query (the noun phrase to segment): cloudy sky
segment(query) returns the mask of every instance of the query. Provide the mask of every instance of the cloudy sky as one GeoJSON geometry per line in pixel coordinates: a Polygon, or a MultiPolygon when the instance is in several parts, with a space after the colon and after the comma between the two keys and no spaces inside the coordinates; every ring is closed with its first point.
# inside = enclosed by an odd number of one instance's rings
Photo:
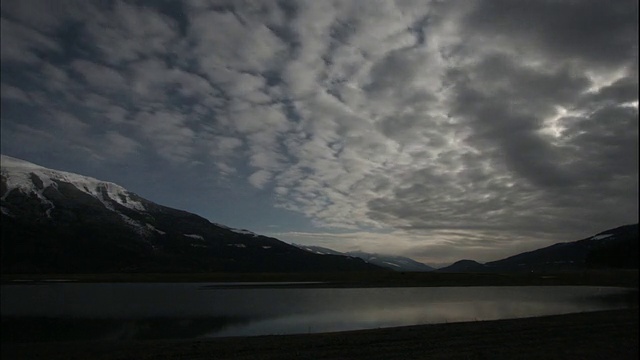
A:
{"type": "Polygon", "coordinates": [[[1,15],[1,153],[46,166],[113,181],[152,201],[197,213],[213,221],[304,244],[402,254],[434,265],[464,258],[489,261],[558,242],[577,240],[606,229],[638,221],[638,0],[530,1],[371,1],[50,1],[2,0],[1,15]]]}

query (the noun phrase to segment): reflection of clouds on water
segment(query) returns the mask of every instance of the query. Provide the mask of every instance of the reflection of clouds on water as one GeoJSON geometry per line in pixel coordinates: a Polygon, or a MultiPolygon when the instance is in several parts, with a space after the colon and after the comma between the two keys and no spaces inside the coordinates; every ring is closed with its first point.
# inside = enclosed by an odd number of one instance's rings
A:
{"type": "Polygon", "coordinates": [[[200,291],[206,284],[43,284],[37,286],[27,285],[3,286],[0,294],[3,319],[10,316],[16,324],[35,324],[44,333],[35,338],[47,338],[46,332],[61,328],[69,329],[66,334],[56,334],[54,338],[85,339],[91,334],[82,329],[91,329],[94,339],[167,339],[301,333],[338,331],[408,325],[526,317],[610,309],[625,307],[628,290],[617,288],[591,287],[453,287],[431,288],[259,288],[210,288],[206,291],[200,291]],[[48,317],[45,322],[36,320],[48,317]]]}
{"type": "Polygon", "coordinates": [[[412,305],[403,307],[391,305],[385,308],[362,308],[358,310],[325,312],[289,315],[249,322],[245,324],[232,325],[222,330],[208,334],[204,337],[245,336],[330,332],[378,328],[410,325],[492,320],[550,315],[599,310],[604,309],[597,304],[579,304],[556,302],[549,302],[545,303],[535,302],[506,303],[502,301],[489,301],[475,302],[465,301],[461,302],[425,304],[421,306],[412,305]]]}

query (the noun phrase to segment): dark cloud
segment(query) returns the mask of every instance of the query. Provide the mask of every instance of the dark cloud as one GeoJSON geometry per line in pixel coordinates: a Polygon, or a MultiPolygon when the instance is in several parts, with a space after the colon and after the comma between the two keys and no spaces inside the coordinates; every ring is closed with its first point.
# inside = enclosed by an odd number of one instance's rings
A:
{"type": "Polygon", "coordinates": [[[630,103],[638,100],[638,95],[639,89],[637,71],[636,74],[620,78],[611,84],[601,88],[590,96],[582,98],[583,106],[591,106],[596,108],[603,105],[607,105],[625,103],[630,103]]]}
{"type": "Polygon", "coordinates": [[[451,116],[459,117],[472,128],[473,132],[467,140],[489,156],[496,156],[504,160],[509,169],[537,186],[570,186],[574,181],[563,170],[564,161],[562,151],[539,133],[544,126],[544,118],[552,116],[556,107],[573,103],[578,96],[587,89],[589,82],[586,78],[573,76],[565,69],[555,72],[548,72],[518,65],[511,59],[503,55],[492,55],[483,59],[475,66],[457,70],[452,77],[451,116]]]}
{"type": "Polygon", "coordinates": [[[604,66],[616,66],[638,56],[638,1],[626,0],[611,2],[605,2],[596,0],[576,1],[556,1],[552,0],[530,1],[489,0],[477,2],[477,7],[465,18],[463,23],[470,33],[490,41],[505,42],[514,49],[528,52],[530,47],[536,47],[547,56],[561,62],[569,61],[588,62],[604,66]]]}
{"type": "Polygon", "coordinates": [[[3,63],[19,63],[34,64],[40,61],[40,54],[50,52],[61,52],[60,45],[52,39],[43,34],[38,31],[3,17],[0,20],[0,30],[3,35],[3,40],[0,46],[0,56],[3,63]]]}
{"type": "MultiPolygon", "coordinates": [[[[637,205],[622,198],[637,198],[637,72],[634,68],[637,44],[637,10],[586,2],[562,3],[479,2],[466,16],[459,29],[468,41],[457,46],[459,59],[451,66],[443,80],[448,90],[448,115],[461,127],[467,128],[463,141],[477,152],[473,155],[439,157],[450,167],[462,167],[455,173],[434,171],[435,165],[407,174],[391,195],[369,201],[369,217],[410,230],[431,230],[445,228],[488,230],[517,228],[521,231],[540,229],[561,229],[584,221],[613,224],[627,212],[637,214],[637,205]],[[627,205],[598,219],[599,208],[614,198],[627,205]],[[613,82],[592,76],[603,63],[614,68],[613,82]],[[551,136],[554,125],[558,134],[551,136]]],[[[413,133],[421,127],[405,116],[386,123],[380,130],[396,139],[399,133],[413,133]]],[[[632,8],[638,5],[626,2],[632,8]]]]}

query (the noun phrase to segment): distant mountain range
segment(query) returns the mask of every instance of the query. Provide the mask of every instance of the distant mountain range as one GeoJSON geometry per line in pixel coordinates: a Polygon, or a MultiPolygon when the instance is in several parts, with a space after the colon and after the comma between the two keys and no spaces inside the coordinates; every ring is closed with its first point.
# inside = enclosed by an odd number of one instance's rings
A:
{"type": "Polygon", "coordinates": [[[159,205],[143,198],[115,184],[71,173],[49,169],[21,160],[2,155],[0,162],[1,173],[0,180],[1,240],[0,265],[3,273],[44,273],[169,272],[329,272],[352,271],[387,271],[355,257],[336,255],[323,256],[309,252],[275,239],[213,223],[195,214],[159,205]]]}
{"type": "Polygon", "coordinates": [[[434,268],[425,264],[416,261],[407,257],[363,252],[361,251],[355,251],[342,253],[331,249],[317,246],[311,246],[296,244],[292,244],[298,247],[313,253],[324,255],[342,255],[360,258],[368,263],[398,271],[417,272],[424,272],[436,270],[434,268]]]}
{"type": "Polygon", "coordinates": [[[313,253],[320,254],[346,255],[360,258],[369,263],[399,271],[430,271],[452,273],[526,272],[543,272],[566,271],[601,268],[627,268],[638,269],[638,223],[604,231],[588,238],[577,241],[559,243],[533,251],[522,253],[496,261],[481,263],[468,259],[461,260],[442,268],[435,269],[427,265],[405,257],[365,253],[366,252],[349,252],[343,253],[330,249],[316,246],[294,245],[313,253]]]}
{"type": "Polygon", "coordinates": [[[482,264],[471,260],[463,260],[436,271],[441,272],[517,272],[564,271],[599,268],[622,268],[637,269],[639,265],[638,246],[638,224],[632,224],[604,231],[588,238],[572,242],[559,243],[540,249],[515,255],[507,258],[482,264]]]}
{"type": "MultiPolygon", "coordinates": [[[[0,266],[2,273],[56,273],[181,272],[329,272],[352,271],[433,271],[432,267],[405,257],[355,252],[343,253],[315,246],[290,245],[277,239],[214,223],[194,214],[153,203],[115,184],[72,173],[49,169],[21,160],[2,155],[0,161],[0,203],[1,217],[0,266]]],[[[567,271],[591,268],[638,268],[638,223],[605,231],[579,241],[562,243],[483,264],[470,260],[461,260],[436,272],[496,272],[567,271]]]]}

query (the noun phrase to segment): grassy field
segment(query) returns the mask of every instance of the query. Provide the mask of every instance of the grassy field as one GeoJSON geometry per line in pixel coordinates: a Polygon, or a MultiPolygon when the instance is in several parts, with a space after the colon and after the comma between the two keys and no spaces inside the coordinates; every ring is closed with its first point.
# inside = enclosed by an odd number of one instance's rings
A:
{"type": "Polygon", "coordinates": [[[27,281],[42,281],[60,279],[81,282],[264,282],[318,282],[305,286],[326,287],[364,287],[445,286],[516,286],[577,285],[638,287],[638,270],[590,270],[578,272],[550,273],[472,274],[403,272],[339,273],[209,273],[183,274],[153,274],[141,273],[119,274],[2,274],[1,278],[2,284],[30,283],[27,281]]]}
{"type": "Polygon", "coordinates": [[[637,307],[632,309],[550,316],[524,319],[472,322],[414,326],[335,333],[225,338],[217,338],[209,340],[72,343],[2,344],[1,359],[81,359],[85,360],[128,359],[188,359],[193,360],[216,359],[237,359],[241,360],[270,359],[464,359],[638,359],[638,311],[637,307]]]}

